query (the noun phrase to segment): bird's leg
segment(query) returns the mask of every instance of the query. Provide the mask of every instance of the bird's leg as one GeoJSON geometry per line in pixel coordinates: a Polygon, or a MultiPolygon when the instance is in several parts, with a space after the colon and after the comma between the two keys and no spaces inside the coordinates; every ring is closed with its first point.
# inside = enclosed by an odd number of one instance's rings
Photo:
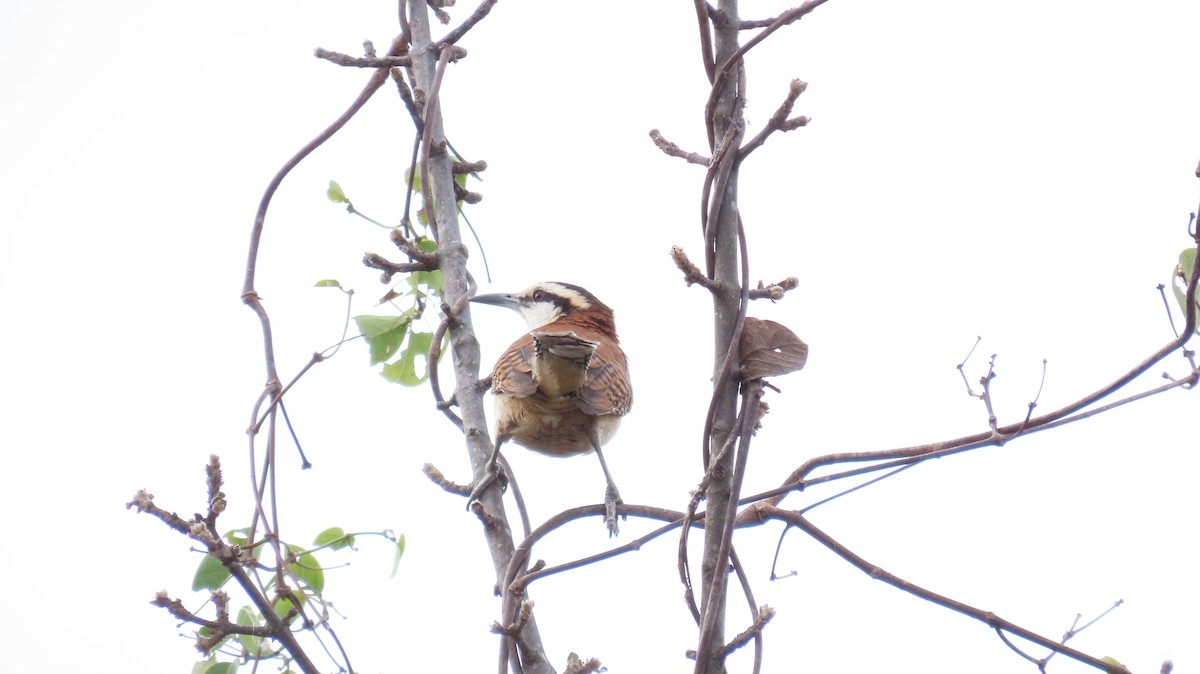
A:
{"type": "Polygon", "coordinates": [[[498,435],[492,452],[484,467],[482,474],[472,487],[467,506],[468,511],[472,504],[480,500],[487,488],[495,481],[503,475],[502,470],[498,465],[500,447],[507,438],[498,435]]]}
{"type": "Polygon", "coordinates": [[[599,438],[594,428],[589,433],[591,442],[598,458],[607,483],[604,502],[605,508],[605,520],[607,528],[611,537],[618,535],[617,504],[624,504],[609,470],[601,450],[599,438]]]}

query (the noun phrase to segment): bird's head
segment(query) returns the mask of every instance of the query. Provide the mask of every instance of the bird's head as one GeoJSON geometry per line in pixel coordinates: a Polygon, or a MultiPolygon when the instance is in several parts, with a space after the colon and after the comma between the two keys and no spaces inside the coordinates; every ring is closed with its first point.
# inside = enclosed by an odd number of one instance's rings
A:
{"type": "Polygon", "coordinates": [[[557,282],[541,282],[517,293],[501,293],[480,295],[471,299],[472,302],[506,307],[514,310],[523,316],[531,331],[567,316],[578,314],[593,314],[606,317],[611,322],[612,311],[587,290],[575,285],[557,282]]]}

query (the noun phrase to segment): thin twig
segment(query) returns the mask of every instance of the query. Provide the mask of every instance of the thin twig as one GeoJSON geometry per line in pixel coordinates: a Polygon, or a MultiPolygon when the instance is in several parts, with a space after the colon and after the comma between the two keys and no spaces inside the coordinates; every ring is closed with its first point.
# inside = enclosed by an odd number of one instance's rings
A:
{"type": "Polygon", "coordinates": [[[724,650],[727,655],[740,648],[753,639],[757,639],[761,637],[763,627],[774,617],[776,612],[769,607],[762,607],[749,627],[741,633],[736,636],[726,645],[724,650]]]}
{"type": "Polygon", "coordinates": [[[435,400],[436,407],[459,429],[463,431],[463,421],[457,414],[450,409],[451,403],[445,400],[441,389],[438,365],[440,361],[441,351],[441,345],[450,326],[450,322],[454,319],[447,313],[445,318],[438,325],[431,340],[428,356],[430,388],[435,400]]]}
{"type": "MultiPolygon", "coordinates": [[[[761,382],[755,382],[748,385],[749,390],[742,393],[742,407],[739,417],[741,426],[738,432],[739,444],[724,517],[720,520],[723,526],[718,551],[714,559],[718,568],[727,564],[732,546],[732,536],[735,525],[739,494],[745,473],[758,404],[763,394],[761,382]]],[[[702,621],[697,648],[699,654],[709,653],[712,647],[711,640],[717,633],[717,620],[725,615],[721,609],[726,592],[726,582],[728,574],[717,568],[705,588],[705,595],[701,604],[702,621]]]]}
{"type": "Polygon", "coordinates": [[[687,152],[683,150],[676,144],[664,138],[658,129],[652,129],[649,133],[650,137],[658,148],[667,155],[683,159],[690,163],[706,166],[711,165],[711,158],[699,154],[694,152],[687,152]]]}
{"type": "MultiPolygon", "coordinates": [[[[831,454],[814,458],[792,472],[781,486],[742,499],[743,504],[761,500],[776,505],[786,494],[816,485],[923,462],[988,446],[1002,445],[1010,439],[1005,434],[1005,428],[1001,428],[999,434],[985,433],[924,445],[885,450],[831,454]],[[806,476],[818,467],[843,463],[881,461],[866,467],[842,471],[813,478],[806,476]]],[[[1190,388],[1192,383],[1200,379],[1200,370],[1194,370],[1189,377],[1167,383],[1096,408],[1080,412],[1036,426],[1032,424],[1015,424],[1016,428],[1027,426],[1021,435],[1029,435],[1084,419],[1133,402],[1177,388],[1190,388]]],[[[739,524],[760,523],[765,520],[765,513],[751,509],[741,512],[739,524]]]]}
{"type": "Polygon", "coordinates": [[[411,57],[407,55],[378,57],[356,57],[341,53],[330,51],[319,47],[314,50],[314,56],[342,66],[365,68],[385,68],[407,66],[411,65],[411,57]]]}
{"type": "Polygon", "coordinates": [[[737,64],[739,64],[746,53],[770,35],[781,28],[800,19],[827,1],[828,0],[810,0],[802,5],[783,13],[772,23],[738,48],[725,62],[721,64],[712,80],[712,93],[705,110],[711,109],[715,102],[715,93],[720,87],[721,81],[730,74],[730,70],[737,64]]]}
{"type": "Polygon", "coordinates": [[[437,48],[442,48],[448,45],[453,45],[460,39],[484,18],[488,15],[498,0],[484,0],[468,18],[461,24],[449,32],[442,39],[437,42],[437,48]]]}
{"type": "Polygon", "coordinates": [[[377,254],[368,252],[364,254],[362,262],[365,267],[382,270],[381,282],[390,284],[395,274],[405,274],[423,271],[432,271],[438,267],[425,262],[394,263],[377,254]]]}
{"type": "Polygon", "coordinates": [[[681,246],[672,246],[670,253],[672,260],[684,275],[685,284],[688,286],[695,284],[699,285],[707,289],[711,292],[715,291],[718,287],[715,282],[703,273],[687,256],[681,246]]]}
{"type": "MultiPolygon", "coordinates": [[[[764,644],[762,629],[766,621],[758,622],[764,610],[775,614],[772,608],[758,606],[747,574],[735,548],[731,547],[730,552],[730,562],[737,574],[742,591],[750,610],[752,618],[752,628],[746,632],[752,632],[755,646],[754,653],[754,664],[751,674],[760,674],[761,670],[764,644]]],[[[739,647],[736,643],[741,635],[726,646],[726,654],[739,647]]]]}
{"type": "Polygon", "coordinates": [[[979,609],[923,588],[901,578],[862,558],[797,513],[767,506],[769,516],[788,522],[804,531],[844,560],[873,578],[884,582],[915,596],[981,621],[990,627],[1010,633],[1088,665],[1112,674],[1129,674],[1124,666],[1109,663],[1102,659],[1081,652],[1019,626],[990,612],[979,609]]]}
{"type": "Polygon", "coordinates": [[[757,288],[749,290],[749,299],[753,300],[762,299],[768,299],[773,301],[777,301],[783,298],[786,293],[799,287],[799,280],[793,276],[784,279],[774,284],[765,286],[760,282],[757,288]]]}
{"type": "Polygon", "coordinates": [[[433,79],[426,97],[424,120],[421,142],[421,157],[420,162],[422,179],[421,186],[429,224],[435,239],[440,240],[438,232],[438,214],[435,210],[429,168],[429,161],[432,150],[433,120],[437,114],[438,98],[441,82],[447,65],[452,61],[462,57],[466,52],[460,47],[448,45],[441,48],[433,79]]]}
{"type": "Polygon", "coordinates": [[[776,131],[783,132],[788,132],[807,125],[810,119],[804,116],[793,118],[789,118],[795,102],[807,87],[807,83],[795,78],[790,84],[789,91],[782,104],[770,118],[762,130],[739,150],[739,159],[743,160],[753,151],[764,144],[769,136],[776,131]]]}
{"type": "MultiPolygon", "coordinates": [[[[216,518],[224,507],[223,498],[219,498],[221,482],[219,458],[212,455],[206,470],[209,492],[208,516],[196,518],[189,522],[184,520],[174,513],[165,511],[153,503],[153,496],[143,490],[138,492],[126,506],[156,516],[171,528],[202,544],[209,554],[222,564],[256,607],[264,622],[267,636],[278,641],[305,674],[318,674],[318,670],[299,643],[290,626],[291,615],[280,617],[274,609],[271,602],[243,568],[240,552],[223,541],[216,527],[216,518]]],[[[155,603],[169,608],[174,604],[163,594],[156,595],[155,603]]]]}
{"type": "MultiPolygon", "coordinates": [[[[693,491],[685,512],[678,544],[677,561],[678,574],[683,585],[685,602],[692,614],[697,626],[701,624],[700,610],[695,599],[688,558],[688,543],[692,521],[698,517],[697,512],[700,502],[704,497],[717,469],[723,462],[724,457],[739,437],[736,433],[729,433],[717,454],[712,459],[697,487],[693,491]]],[[[735,423],[735,428],[740,428],[743,424],[735,423]]]]}
{"type": "MultiPolygon", "coordinates": [[[[766,27],[778,20],[778,17],[770,17],[772,18],[751,20],[745,19],[739,19],[738,24],[739,30],[745,30],[766,27]]],[[[706,3],[709,12],[714,14],[719,11],[709,3],[706,3]]]]}
{"type": "Polygon", "coordinates": [[[693,0],[699,28],[702,64],[710,84],[714,82],[715,68],[715,59],[713,53],[709,7],[705,0],[693,0]]]}

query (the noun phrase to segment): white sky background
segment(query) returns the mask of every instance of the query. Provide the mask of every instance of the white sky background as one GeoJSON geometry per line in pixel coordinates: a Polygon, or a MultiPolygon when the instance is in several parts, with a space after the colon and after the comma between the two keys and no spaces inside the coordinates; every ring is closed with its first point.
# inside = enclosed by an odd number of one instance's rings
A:
{"type": "MultiPolygon", "coordinates": [[[[811,84],[795,108],[813,124],[773,140],[745,165],[741,194],[754,280],[799,276],[800,288],[779,304],[756,303],[751,314],[787,323],[812,346],[807,370],[783,378],[753,452],[747,492],[770,488],[805,458],[834,451],[879,449],[957,437],[986,429],[984,406],[967,396],[954,366],[981,334],[985,338],[968,370],[975,381],[997,352],[996,406],[1002,423],[1020,420],[1050,359],[1039,412],[1058,408],[1119,375],[1172,337],[1154,285],[1168,281],[1200,191],[1200,71],[1196,60],[1200,4],[1171,2],[906,2],[835,0],[753,51],[749,60],[750,131],[757,131],[797,76],[811,84]]],[[[346,108],[370,74],[312,59],[314,46],[358,54],[364,37],[384,49],[396,31],[393,3],[265,1],[252,3],[10,2],[0,6],[0,320],[4,535],[0,539],[7,670],[61,671],[83,667],[140,672],[187,672],[196,655],[173,620],[147,603],[159,588],[186,597],[198,555],[157,521],[122,507],[138,487],[185,516],[203,507],[203,466],[210,452],[223,456],[231,505],[224,526],[240,526],[249,506],[244,429],[264,374],[256,319],[239,301],[249,228],[262,189],[280,164],[346,108]]],[[[635,14],[614,5],[504,2],[463,43],[470,56],[449,70],[443,89],[448,133],[460,152],[490,162],[470,217],[486,246],[497,290],[518,290],[537,280],[574,281],[615,307],[636,383],[637,405],[606,453],[626,501],[681,508],[699,477],[697,444],[707,399],[711,321],[705,292],[684,287],[666,252],[675,243],[700,258],[697,212],[702,170],[658,153],[646,135],[652,127],[686,148],[703,152],[704,81],[690,2],[640,3],[635,14]]],[[[1177,391],[1078,425],[931,463],[813,511],[812,520],[876,565],[1050,636],[1124,598],[1126,604],[1071,643],[1149,673],[1170,657],[1182,672],[1199,667],[1195,397],[1177,391]]],[[[473,516],[419,474],[426,461],[465,482],[468,464],[453,428],[432,408],[428,391],[389,386],[367,367],[365,347],[356,341],[305,377],[288,404],[314,468],[304,473],[286,449],[280,464],[285,538],[303,544],[325,527],[404,531],[410,545],[396,580],[387,580],[391,552],[365,536],[350,569],[331,574],[327,590],[345,617],[334,622],[358,672],[491,671],[496,659],[489,560],[473,516]]],[[[326,181],[337,179],[362,211],[395,222],[412,133],[400,101],[385,89],[350,127],[285,181],[269,216],[258,280],[276,329],[279,363],[286,377],[342,334],[342,296],[311,284],[332,277],[357,290],[356,314],[385,291],[359,261],[365,249],[396,257],[384,233],[325,201],[326,181]]],[[[872,581],[799,533],[787,535],[779,564],[798,578],[767,580],[779,525],[739,535],[759,602],[780,609],[766,636],[767,671],[1034,672],[984,626],[872,581]]],[[[558,667],[572,650],[621,672],[690,672],[694,632],[676,579],[674,536],[618,560],[534,585],[543,636],[558,667]]],[[[595,459],[550,459],[508,450],[536,520],[603,495],[595,459]]],[[[598,520],[579,522],[536,555],[555,564],[609,545],[598,520]]],[[[517,317],[485,308],[474,311],[488,363],[522,329],[517,317]]],[[[1151,370],[1142,388],[1186,371],[1178,358],[1151,370]]],[[[744,601],[733,596],[730,633],[746,625],[744,601]]],[[[773,15],[783,5],[745,2],[747,16],[773,15]]],[[[833,493],[827,487],[788,500],[796,508],[833,493]]],[[[1049,671],[1086,671],[1063,657],[1049,671]]],[[[649,529],[629,520],[622,541],[649,529]]]]}

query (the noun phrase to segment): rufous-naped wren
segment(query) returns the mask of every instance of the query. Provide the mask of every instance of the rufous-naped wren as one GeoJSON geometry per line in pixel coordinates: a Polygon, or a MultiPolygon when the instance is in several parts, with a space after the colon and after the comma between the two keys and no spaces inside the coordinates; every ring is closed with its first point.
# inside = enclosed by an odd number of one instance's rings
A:
{"type": "Polygon", "coordinates": [[[510,440],[541,454],[564,457],[595,451],[606,479],[605,518],[610,535],[617,535],[617,505],[622,502],[601,449],[615,434],[623,417],[631,408],[632,392],[626,355],[620,347],[612,310],[588,291],[576,285],[544,281],[515,294],[490,294],[473,297],[472,302],[511,308],[523,316],[530,330],[519,338],[499,357],[491,376],[491,390],[495,399],[496,432],[493,450],[484,474],[473,487],[471,501],[477,500],[498,475],[496,464],[501,446],[510,440]]]}

